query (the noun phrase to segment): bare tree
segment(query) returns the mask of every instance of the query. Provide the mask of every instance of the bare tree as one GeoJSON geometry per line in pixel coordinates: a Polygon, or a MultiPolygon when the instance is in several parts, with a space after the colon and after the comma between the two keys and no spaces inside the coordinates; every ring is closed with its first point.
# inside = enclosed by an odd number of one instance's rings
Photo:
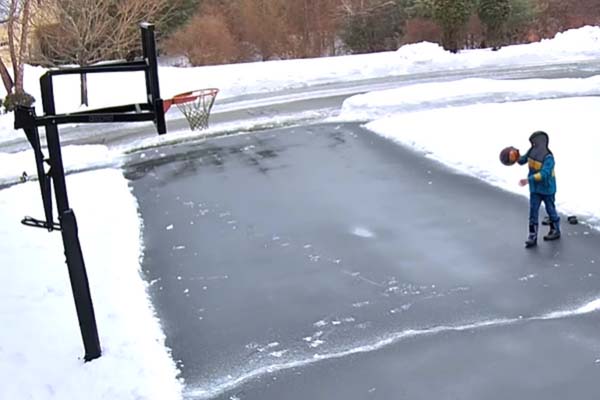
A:
{"type": "Polygon", "coordinates": [[[400,41],[403,32],[406,16],[404,10],[399,1],[385,0],[341,0],[339,9],[341,29],[340,36],[347,48],[356,53],[364,53],[396,49],[400,41]]]}
{"type": "Polygon", "coordinates": [[[12,68],[12,77],[4,60],[0,59],[0,76],[7,93],[10,105],[5,104],[10,110],[14,104],[32,105],[34,98],[24,92],[24,66],[28,48],[28,39],[30,31],[32,14],[34,5],[32,0],[7,0],[5,1],[0,1],[0,13],[2,16],[2,22],[6,24],[10,61],[12,68]]]}
{"type": "Polygon", "coordinates": [[[294,54],[291,56],[310,57],[315,57],[327,55],[332,55],[335,53],[336,21],[336,13],[338,6],[338,0],[298,0],[287,4],[286,20],[290,31],[291,41],[294,45],[294,54]]]}
{"type": "MultiPolygon", "coordinates": [[[[48,4],[45,8],[50,16],[45,20],[54,22],[36,26],[40,50],[40,61],[48,65],[75,64],[84,67],[101,61],[130,58],[139,50],[138,23],[149,20],[159,26],[169,18],[172,7],[175,3],[168,0],[48,0],[48,4]]],[[[83,73],[80,86],[81,104],[88,105],[87,78],[83,73]]]]}
{"type": "Polygon", "coordinates": [[[255,47],[257,54],[263,60],[268,60],[274,57],[281,57],[282,54],[289,45],[288,38],[288,29],[285,23],[285,0],[240,0],[238,5],[240,16],[240,28],[242,40],[250,44],[255,47]]]}
{"type": "Polygon", "coordinates": [[[199,13],[192,17],[186,25],[161,44],[166,54],[186,56],[191,65],[209,65],[229,63],[236,60],[239,55],[238,45],[236,39],[231,32],[228,26],[225,16],[216,10],[211,14],[203,13],[199,13]]]}

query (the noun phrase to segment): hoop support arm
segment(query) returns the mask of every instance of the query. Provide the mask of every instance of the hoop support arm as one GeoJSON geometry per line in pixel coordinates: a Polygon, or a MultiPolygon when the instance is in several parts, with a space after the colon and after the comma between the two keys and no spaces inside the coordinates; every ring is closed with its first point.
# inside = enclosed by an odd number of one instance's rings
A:
{"type": "Polygon", "coordinates": [[[128,105],[74,113],[42,116],[36,116],[27,108],[18,106],[15,111],[15,129],[29,129],[40,126],[55,125],[70,123],[91,123],[114,122],[132,122],[153,121],[156,117],[155,113],[149,111],[150,107],[146,104],[141,104],[137,105],[128,105]]]}
{"type": "Polygon", "coordinates": [[[143,71],[148,68],[148,63],[145,61],[136,61],[132,62],[128,62],[110,63],[90,66],[55,69],[47,71],[44,75],[53,76],[75,74],[105,73],[116,72],[128,72],[143,71]]]}

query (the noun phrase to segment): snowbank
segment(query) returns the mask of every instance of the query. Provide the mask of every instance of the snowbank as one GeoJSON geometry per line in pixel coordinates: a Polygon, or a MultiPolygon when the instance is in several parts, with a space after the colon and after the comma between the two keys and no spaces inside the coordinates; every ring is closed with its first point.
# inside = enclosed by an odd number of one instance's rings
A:
{"type": "Polygon", "coordinates": [[[140,275],[140,224],[137,214],[137,203],[120,171],[102,170],[68,177],[71,202],[77,213],[81,242],[89,277],[103,353],[100,359],[84,364],[81,358],[84,354],[63,252],[60,233],[25,227],[19,223],[24,215],[43,216],[38,184],[31,182],[0,191],[0,249],[4,286],[0,298],[0,313],[2,324],[0,331],[0,399],[91,399],[114,400],[149,399],[164,400],[181,398],[181,384],[176,378],[178,373],[164,344],[164,337],[157,319],[154,315],[140,275]]]}
{"type": "Polygon", "coordinates": [[[445,107],[466,102],[496,103],[538,99],[600,95],[600,77],[581,79],[551,79],[497,80],[474,78],[455,81],[430,83],[411,85],[395,89],[371,92],[361,95],[354,96],[344,101],[340,115],[340,119],[347,120],[369,120],[399,112],[408,112],[428,108],[445,107]]]}

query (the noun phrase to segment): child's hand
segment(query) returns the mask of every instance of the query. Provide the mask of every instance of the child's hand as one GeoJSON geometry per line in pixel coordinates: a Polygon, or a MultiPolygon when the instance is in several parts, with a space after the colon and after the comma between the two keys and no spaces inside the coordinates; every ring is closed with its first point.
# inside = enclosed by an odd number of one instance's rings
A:
{"type": "Polygon", "coordinates": [[[528,184],[528,179],[522,179],[519,181],[519,185],[523,187],[523,186],[527,186],[528,184]]]}
{"type": "Polygon", "coordinates": [[[520,152],[519,150],[515,148],[513,152],[512,151],[510,155],[511,163],[517,163],[517,162],[520,158],[521,157],[520,152]]]}

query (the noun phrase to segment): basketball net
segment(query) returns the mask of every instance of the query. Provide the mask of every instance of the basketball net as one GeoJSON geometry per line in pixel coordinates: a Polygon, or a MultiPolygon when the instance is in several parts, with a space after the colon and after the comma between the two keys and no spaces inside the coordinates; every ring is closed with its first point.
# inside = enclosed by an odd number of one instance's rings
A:
{"type": "Polygon", "coordinates": [[[170,99],[164,101],[164,105],[165,113],[174,103],[184,115],[189,124],[191,130],[202,130],[208,128],[210,112],[213,106],[219,90],[213,88],[211,89],[203,89],[179,94],[170,99]]]}

